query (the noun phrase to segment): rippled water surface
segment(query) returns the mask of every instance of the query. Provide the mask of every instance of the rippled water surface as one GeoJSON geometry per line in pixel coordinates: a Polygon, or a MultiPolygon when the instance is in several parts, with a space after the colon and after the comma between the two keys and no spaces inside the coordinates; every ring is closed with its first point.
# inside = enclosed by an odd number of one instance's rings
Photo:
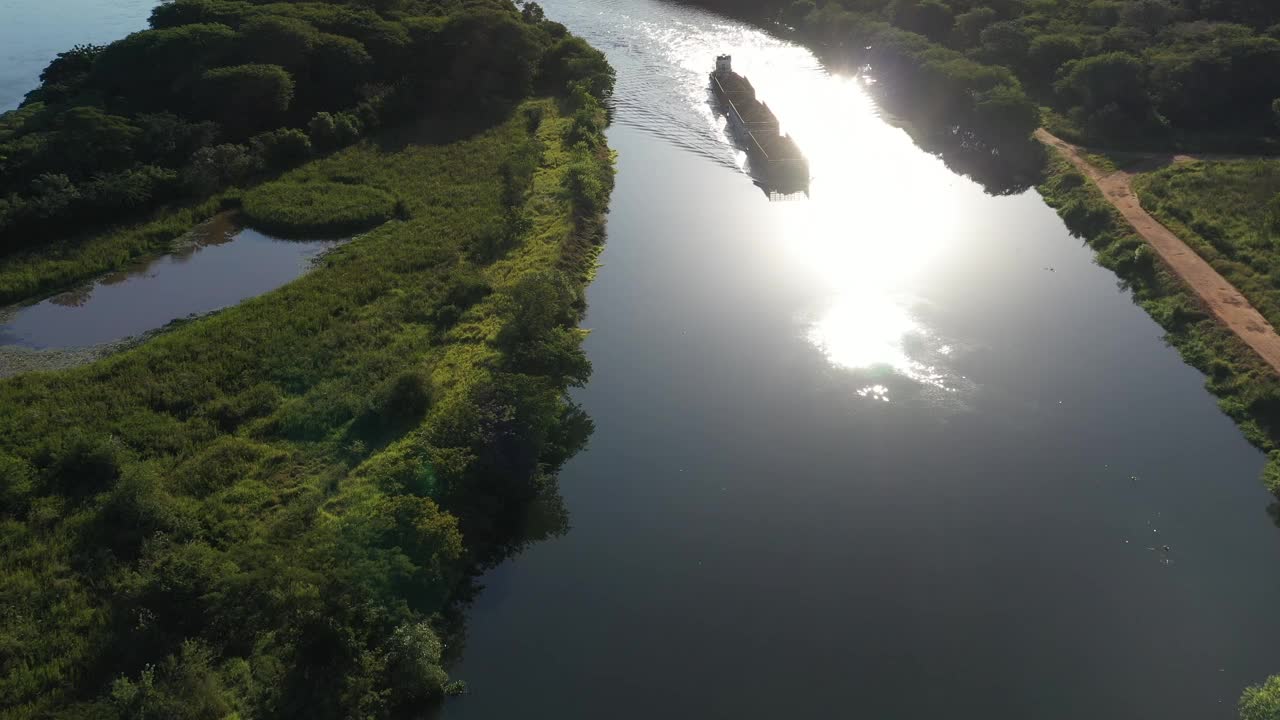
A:
{"type": "Polygon", "coordinates": [[[883,117],[856,79],[829,74],[808,51],[721,17],[658,0],[546,0],[547,14],[606,51],[619,73],[612,143],[620,155],[603,268],[589,291],[592,382],[575,395],[597,424],[589,449],[568,463],[560,481],[572,528],[486,574],[456,671],[472,692],[445,707],[448,718],[537,717],[576,718],[1230,718],[1240,689],[1280,669],[1280,540],[1257,477],[1262,462],[1147,318],[1034,193],[978,185],[919,148],[883,117]],[[752,184],[708,103],[707,73],[720,52],[728,52],[812,159],[814,179],[810,199],[772,203],[752,184]]]}
{"type": "Polygon", "coordinates": [[[169,255],[148,259],[32,305],[0,311],[0,345],[15,345],[35,349],[58,349],[91,346],[119,340],[158,328],[173,320],[229,306],[282,285],[303,273],[314,258],[337,243],[330,241],[296,241],[273,238],[235,224],[225,213],[202,225],[178,242],[179,250],[169,255]]]}

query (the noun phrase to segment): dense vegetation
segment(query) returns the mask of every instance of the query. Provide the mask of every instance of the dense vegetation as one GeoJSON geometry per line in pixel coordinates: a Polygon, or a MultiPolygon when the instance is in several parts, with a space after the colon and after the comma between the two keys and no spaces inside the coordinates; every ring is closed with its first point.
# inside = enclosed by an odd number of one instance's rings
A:
{"type": "Polygon", "coordinates": [[[948,125],[964,125],[996,141],[1025,135],[1039,123],[1038,104],[1056,109],[1054,129],[1073,138],[1129,145],[1209,144],[1243,147],[1270,146],[1280,135],[1280,3],[1263,0],[694,0],[698,4],[788,25],[834,60],[869,64],[887,93],[910,93],[916,117],[948,125]]]}
{"type": "Polygon", "coordinates": [[[538,102],[505,124],[468,140],[387,151],[368,141],[285,176],[283,183],[302,185],[357,173],[405,192],[407,218],[389,222],[326,258],[324,267],[281,290],[188,325],[102,363],[61,373],[28,375],[0,384],[0,702],[2,717],[220,718],[236,711],[242,717],[377,717],[401,714],[444,692],[443,641],[454,629],[444,620],[475,567],[563,524],[555,505],[554,469],[585,440],[590,421],[564,399],[565,386],[584,381],[589,370],[575,327],[598,236],[595,219],[611,184],[609,161],[599,139],[565,147],[575,124],[538,102]],[[529,528],[529,503],[542,504],[546,523],[529,528]],[[493,237],[517,227],[495,251],[493,237]]]}
{"type": "MultiPolygon", "coordinates": [[[[380,225],[328,255],[316,271],[275,292],[178,327],[97,364],[55,373],[33,373],[0,382],[0,718],[415,717],[453,688],[444,668],[462,643],[460,615],[475,571],[566,525],[554,486],[557,467],[588,439],[591,422],[565,395],[590,373],[578,328],[613,176],[602,133],[612,73],[600,55],[530,9],[477,0],[463,4],[380,1],[375,7],[318,2],[263,5],[217,0],[182,0],[157,8],[152,29],[104,49],[72,53],[83,72],[50,71],[8,138],[35,145],[72,139],[63,116],[106,122],[127,136],[144,115],[170,114],[173,128],[215,123],[223,143],[192,151],[193,163],[256,156],[300,137],[286,126],[328,103],[318,84],[365,46],[367,78],[383,78],[384,57],[417,67],[419,51],[437,64],[430,89],[399,82],[383,93],[350,86],[352,107],[426,99],[412,124],[382,113],[317,157],[315,146],[272,183],[214,195],[198,208],[165,209],[148,200],[154,220],[64,249],[71,264],[77,247],[108,256],[128,232],[169,235],[218,207],[243,203],[251,213],[295,227],[333,227],[360,214],[330,200],[341,191],[366,195],[380,225]],[[239,96],[273,117],[259,121],[214,106],[239,96]],[[274,33],[251,63],[231,52],[258,33],[274,33]],[[335,34],[329,18],[362,18],[367,36],[335,34]],[[466,108],[442,102],[465,86],[485,90],[466,108]],[[413,45],[419,32],[447,45],[413,45]],[[521,99],[543,90],[554,99],[521,99]],[[266,131],[281,143],[255,142],[266,131]]],[[[113,158],[100,171],[149,173],[136,158],[113,158]]],[[[75,188],[96,181],[66,164],[55,167],[75,188]]],[[[312,142],[330,128],[321,110],[302,137],[312,142]]],[[[193,196],[246,178],[220,177],[193,196]]],[[[28,268],[55,261],[31,250],[28,268]]],[[[74,216],[39,218],[47,229],[74,216]]],[[[183,176],[189,166],[153,166],[183,176]]]]}
{"type": "Polygon", "coordinates": [[[1249,160],[1177,163],[1154,172],[1135,176],[1134,186],[1145,209],[1182,238],[1249,299],[1252,304],[1273,324],[1280,326],[1280,258],[1275,251],[1280,238],[1280,162],[1259,159],[1249,160]]]}
{"type": "Polygon", "coordinates": [[[402,204],[389,192],[363,184],[350,182],[313,182],[309,183],[281,182],[266,183],[246,192],[242,199],[242,214],[249,225],[282,236],[335,236],[357,232],[376,226],[391,219],[402,204]]]}
{"type": "MultiPolygon", "coordinates": [[[[401,124],[426,111],[448,108],[457,115],[500,114],[531,92],[561,92],[569,80],[586,83],[597,94],[610,75],[602,57],[559,25],[543,19],[535,4],[522,13],[504,0],[429,0],[329,1],[261,3],[242,0],[172,0],[154,9],[150,29],[105,46],[79,46],[59,55],[41,74],[41,86],[30,93],[20,110],[0,116],[0,255],[23,251],[39,259],[50,249],[70,256],[86,227],[98,234],[103,222],[133,221],[163,206],[196,204],[227,186],[248,184],[349,144],[380,128],[401,124]],[[69,237],[74,239],[68,252],[55,240],[69,237]]],[[[44,290],[55,285],[38,261],[24,257],[27,275],[16,283],[44,290]]],[[[147,251],[172,238],[156,236],[147,251]]],[[[135,248],[135,238],[122,240],[120,246],[135,248]]],[[[89,273],[102,270],[100,262],[84,268],[89,273]]]]}

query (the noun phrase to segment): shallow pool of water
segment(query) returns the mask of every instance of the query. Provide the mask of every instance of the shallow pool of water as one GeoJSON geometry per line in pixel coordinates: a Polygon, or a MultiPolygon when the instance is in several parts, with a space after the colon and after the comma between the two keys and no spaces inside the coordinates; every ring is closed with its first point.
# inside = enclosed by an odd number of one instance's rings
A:
{"type": "Polygon", "coordinates": [[[0,315],[0,345],[15,345],[35,349],[87,347],[116,341],[162,327],[173,320],[226,307],[281,286],[305,272],[317,256],[336,245],[338,241],[298,241],[278,239],[238,225],[230,215],[223,214],[203,224],[178,243],[178,249],[171,254],[148,260],[31,305],[9,309],[0,315]]]}

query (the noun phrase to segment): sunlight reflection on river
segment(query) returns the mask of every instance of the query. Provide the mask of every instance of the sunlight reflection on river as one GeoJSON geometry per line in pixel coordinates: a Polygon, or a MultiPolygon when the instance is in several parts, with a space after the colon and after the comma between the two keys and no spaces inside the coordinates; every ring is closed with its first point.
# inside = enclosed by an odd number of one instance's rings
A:
{"type": "MultiPolygon", "coordinates": [[[[722,159],[745,168],[745,154],[735,149],[708,98],[707,74],[717,53],[732,53],[736,70],[748,77],[811,161],[812,181],[809,197],[778,204],[780,271],[799,274],[807,284],[824,289],[825,301],[805,321],[801,333],[836,368],[851,371],[889,371],[898,377],[929,388],[951,391],[959,384],[943,365],[951,350],[919,317],[915,291],[928,271],[940,261],[958,210],[953,176],[920,167],[938,161],[920,152],[904,156],[899,147],[906,141],[903,131],[886,124],[857,78],[829,74],[808,51],[764,34],[731,26],[691,27],[640,23],[640,36],[682,73],[677,79],[681,97],[702,116],[718,142],[722,159]]],[[[883,385],[870,385],[858,394],[887,402],[890,391],[883,385]]]]}

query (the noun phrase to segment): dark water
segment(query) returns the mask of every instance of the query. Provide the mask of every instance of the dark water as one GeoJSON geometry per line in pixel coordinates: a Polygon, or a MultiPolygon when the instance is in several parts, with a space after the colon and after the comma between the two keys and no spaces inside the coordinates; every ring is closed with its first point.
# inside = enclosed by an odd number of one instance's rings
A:
{"type": "Polygon", "coordinates": [[[563,538],[534,546],[489,574],[472,611],[463,661],[454,669],[472,693],[447,705],[447,718],[1230,718],[1242,687],[1280,669],[1280,540],[1257,477],[1263,462],[1146,317],[1034,193],[992,198],[884,122],[855,81],[827,75],[809,53],[730,21],[655,0],[545,0],[547,14],[607,51],[619,74],[617,114],[610,141],[620,155],[603,268],[589,291],[591,383],[576,395],[597,423],[590,448],[570,462],[559,480],[573,527],[563,538]],[[744,175],[705,103],[705,72],[727,49],[811,156],[815,176],[812,201],[770,204],[744,175]]]}
{"type": "Polygon", "coordinates": [[[0,345],[17,345],[37,349],[82,347],[115,341],[158,328],[173,320],[229,306],[280,286],[302,274],[314,258],[337,243],[330,241],[301,242],[277,239],[235,225],[230,217],[224,214],[197,228],[190,237],[180,241],[178,252],[152,259],[29,306],[11,309],[0,315],[0,345]]]}
{"type": "Polygon", "coordinates": [[[17,107],[26,93],[37,86],[40,73],[56,55],[78,44],[105,44],[146,27],[146,20],[158,0],[0,0],[0,113],[17,107]]]}

